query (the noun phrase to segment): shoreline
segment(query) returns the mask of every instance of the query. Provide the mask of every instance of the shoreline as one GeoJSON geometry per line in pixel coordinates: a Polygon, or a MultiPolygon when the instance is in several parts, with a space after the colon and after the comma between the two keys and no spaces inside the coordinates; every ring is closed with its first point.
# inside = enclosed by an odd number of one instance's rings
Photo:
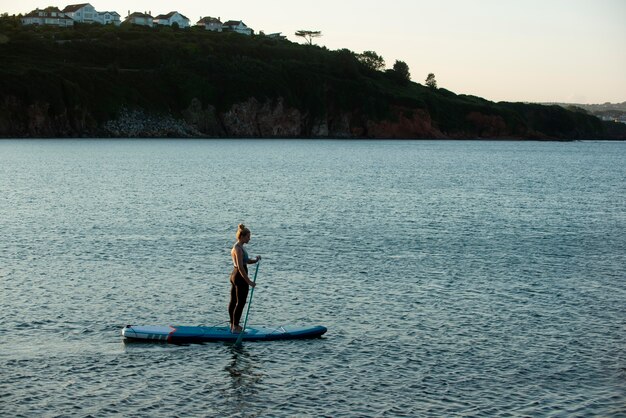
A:
{"type": "Polygon", "coordinates": [[[56,140],[97,141],[105,140],[120,141],[132,140],[145,141],[149,141],[153,140],[158,141],[168,140],[177,141],[209,141],[211,140],[222,141],[318,141],[322,142],[329,141],[340,141],[344,142],[357,141],[420,141],[443,142],[555,142],[626,142],[626,139],[605,139],[601,138],[597,139],[592,138],[582,139],[548,139],[526,138],[512,138],[508,137],[504,138],[370,138],[366,137],[342,138],[339,137],[335,138],[326,137],[322,138],[308,137],[215,137],[207,136],[185,137],[94,137],[0,137],[0,141],[31,140],[51,141],[56,140]]]}

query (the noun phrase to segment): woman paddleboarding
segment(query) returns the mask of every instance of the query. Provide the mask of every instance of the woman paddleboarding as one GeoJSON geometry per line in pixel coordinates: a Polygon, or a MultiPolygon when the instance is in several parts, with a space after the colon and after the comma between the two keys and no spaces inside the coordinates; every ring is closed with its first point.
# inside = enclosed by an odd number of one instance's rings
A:
{"type": "Polygon", "coordinates": [[[250,259],[244,247],[250,240],[251,234],[249,229],[243,224],[239,224],[236,236],[237,241],[234,245],[231,251],[231,255],[234,267],[230,277],[231,288],[230,297],[228,308],[230,319],[230,327],[232,333],[239,333],[243,331],[242,327],[239,324],[246,302],[250,285],[255,288],[256,284],[249,278],[247,265],[256,263],[260,261],[262,257],[258,256],[254,259],[250,259]]]}

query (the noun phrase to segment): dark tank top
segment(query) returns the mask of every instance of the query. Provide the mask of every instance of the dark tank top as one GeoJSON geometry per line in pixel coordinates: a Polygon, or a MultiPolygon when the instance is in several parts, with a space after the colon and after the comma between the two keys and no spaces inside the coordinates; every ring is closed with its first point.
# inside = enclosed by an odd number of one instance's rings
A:
{"type": "MultiPolygon", "coordinates": [[[[249,260],[249,256],[247,252],[243,247],[244,246],[240,246],[241,249],[243,254],[243,267],[247,269],[247,265],[249,260]]],[[[237,266],[235,265],[235,261],[233,258],[233,265],[236,269],[237,266]]],[[[237,247],[238,245],[239,244],[235,244],[233,248],[237,247]]]]}

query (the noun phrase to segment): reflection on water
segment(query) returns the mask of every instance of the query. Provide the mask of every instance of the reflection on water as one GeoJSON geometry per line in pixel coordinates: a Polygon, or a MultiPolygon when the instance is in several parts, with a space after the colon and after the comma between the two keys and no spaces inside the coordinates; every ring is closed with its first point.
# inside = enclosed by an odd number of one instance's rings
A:
{"type": "Polygon", "coordinates": [[[230,400],[237,403],[244,407],[251,397],[258,394],[258,390],[257,386],[262,382],[263,375],[255,364],[258,364],[259,358],[254,356],[253,352],[247,349],[245,345],[237,346],[233,345],[228,346],[231,356],[231,361],[224,369],[229,375],[231,379],[230,396],[235,398],[230,400]]]}

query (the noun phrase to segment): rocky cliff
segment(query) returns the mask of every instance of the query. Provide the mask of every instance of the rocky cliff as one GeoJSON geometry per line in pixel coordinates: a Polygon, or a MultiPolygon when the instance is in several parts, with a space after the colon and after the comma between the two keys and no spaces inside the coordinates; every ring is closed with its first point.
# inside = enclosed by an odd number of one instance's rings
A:
{"type": "Polygon", "coordinates": [[[492,139],[511,138],[556,139],[541,132],[531,130],[524,126],[510,127],[501,116],[471,111],[465,117],[468,126],[463,130],[444,131],[433,120],[429,112],[423,109],[392,105],[385,119],[371,119],[356,111],[337,111],[319,116],[312,116],[308,113],[286,105],[282,98],[261,102],[254,98],[235,104],[226,111],[218,112],[213,105],[204,105],[197,99],[193,99],[187,108],[178,115],[149,112],[141,108],[129,109],[125,107],[120,108],[115,117],[100,123],[87,109],[75,108],[54,109],[49,103],[38,102],[27,104],[12,96],[5,96],[0,103],[0,137],[118,137],[125,138],[142,137],[151,138],[166,137],[189,138],[198,137],[257,138],[365,138],[393,139],[397,138],[418,139],[422,138],[441,139],[479,138],[492,139]]]}

